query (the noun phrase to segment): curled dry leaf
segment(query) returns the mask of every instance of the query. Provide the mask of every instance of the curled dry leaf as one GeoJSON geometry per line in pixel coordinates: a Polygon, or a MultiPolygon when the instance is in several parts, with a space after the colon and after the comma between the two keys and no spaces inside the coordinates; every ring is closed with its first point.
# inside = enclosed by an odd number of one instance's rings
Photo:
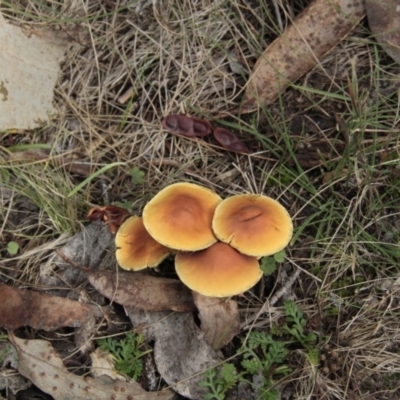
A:
{"type": "Polygon", "coordinates": [[[118,274],[114,271],[93,271],[85,269],[83,270],[91,284],[104,296],[119,304],[137,309],[158,311],[165,310],[171,310],[183,312],[193,311],[195,308],[192,295],[189,289],[178,280],[159,277],[155,277],[141,273],[118,272],[118,274]]]}
{"type": "Polygon", "coordinates": [[[388,55],[394,59],[399,65],[400,63],[400,4],[398,0],[366,0],[365,4],[369,26],[371,30],[388,55]]]}
{"type": "Polygon", "coordinates": [[[13,330],[23,326],[30,326],[35,329],[42,329],[48,331],[57,329],[61,327],[80,327],[85,326],[94,320],[94,314],[92,309],[89,305],[80,303],[76,301],[31,291],[14,288],[0,283],[0,326],[7,329],[13,330]]]}
{"type": "Polygon", "coordinates": [[[199,317],[201,321],[201,329],[204,333],[206,341],[216,350],[221,348],[230,342],[235,335],[239,333],[240,329],[240,324],[238,307],[236,301],[229,299],[209,297],[193,292],[193,296],[195,304],[199,312],[199,317]]]}
{"type": "Polygon", "coordinates": [[[249,153],[249,150],[245,144],[232,132],[225,128],[219,127],[214,129],[214,137],[222,147],[229,151],[240,153],[249,153]]]}
{"type": "Polygon", "coordinates": [[[209,122],[193,117],[186,116],[177,114],[172,114],[167,116],[163,119],[162,124],[163,128],[171,133],[185,136],[190,137],[204,137],[212,133],[212,126],[209,122]]]}
{"type": "Polygon", "coordinates": [[[103,376],[96,378],[78,376],[68,372],[61,359],[49,342],[42,340],[22,340],[11,333],[10,340],[17,350],[19,359],[18,368],[19,373],[29,379],[44,392],[49,394],[56,400],[85,399],[108,400],[112,399],[119,400],[172,400],[174,396],[173,392],[169,390],[154,392],[146,392],[137,382],[125,382],[121,380],[114,380],[107,376],[103,376]]]}
{"type": "Polygon", "coordinates": [[[205,399],[206,390],[198,385],[203,378],[202,372],[211,367],[218,365],[221,361],[212,348],[204,339],[204,335],[197,327],[194,322],[192,313],[147,312],[124,307],[134,327],[143,333],[147,341],[154,341],[154,358],[159,372],[162,377],[175,391],[189,399],[200,400],[205,399]]]}
{"type": "Polygon", "coordinates": [[[105,222],[105,223],[112,234],[116,234],[117,231],[122,224],[130,215],[130,214],[127,210],[117,206],[113,205],[108,205],[104,206],[97,206],[93,207],[88,211],[87,218],[91,221],[101,221],[105,222]]]}
{"type": "Polygon", "coordinates": [[[342,40],[365,15],[365,8],[364,1],[346,0],[314,0],[293,22],[291,26],[267,48],[258,60],[250,77],[241,109],[243,113],[252,112],[258,109],[259,105],[268,105],[275,101],[286,86],[295,81],[312,68],[333,48],[342,40]]]}
{"type": "MultiPolygon", "coordinates": [[[[115,255],[114,238],[110,231],[103,223],[98,222],[94,222],[84,227],[80,232],[70,238],[60,250],[67,258],[93,270],[99,269],[103,269],[115,264],[115,255]]],[[[79,269],[74,267],[56,254],[48,263],[42,265],[40,275],[42,284],[48,286],[62,288],[66,286],[70,289],[72,287],[77,287],[87,280],[86,275],[79,269]]],[[[54,289],[53,291],[61,296],[65,295],[66,291],[54,289]]]]}

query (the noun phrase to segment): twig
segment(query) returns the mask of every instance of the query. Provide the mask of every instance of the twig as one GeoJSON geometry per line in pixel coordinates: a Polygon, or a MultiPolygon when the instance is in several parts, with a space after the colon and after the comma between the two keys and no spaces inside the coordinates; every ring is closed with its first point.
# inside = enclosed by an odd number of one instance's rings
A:
{"type": "Polygon", "coordinates": [[[261,308],[256,314],[249,318],[246,322],[247,326],[242,329],[248,329],[249,326],[254,324],[255,321],[264,313],[269,311],[269,308],[276,304],[280,298],[287,294],[298,277],[302,271],[300,269],[296,269],[292,276],[289,277],[289,278],[281,288],[269,299],[267,299],[261,308]]]}
{"type": "Polygon", "coordinates": [[[90,271],[90,269],[86,267],[84,267],[80,265],[73,260],[66,256],[60,249],[56,249],[55,252],[55,253],[67,263],[74,267],[75,268],[79,269],[82,271],[90,271]]]}
{"type": "Polygon", "coordinates": [[[117,100],[119,104],[124,104],[131,98],[134,93],[134,89],[135,88],[131,87],[121,95],[117,100]]]}

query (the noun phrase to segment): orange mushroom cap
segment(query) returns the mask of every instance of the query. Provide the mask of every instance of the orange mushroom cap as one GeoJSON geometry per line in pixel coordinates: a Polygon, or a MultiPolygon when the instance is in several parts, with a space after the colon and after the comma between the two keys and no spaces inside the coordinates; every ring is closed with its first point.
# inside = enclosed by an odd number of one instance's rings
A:
{"type": "Polygon", "coordinates": [[[235,295],[243,292],[249,289],[259,281],[262,275],[257,258],[241,254],[229,245],[218,241],[207,249],[191,253],[180,253],[175,258],[175,265],[176,271],[181,281],[191,289],[205,296],[216,297],[226,297],[235,295]]]}
{"type": "Polygon", "coordinates": [[[170,248],[183,251],[193,251],[203,249],[208,247],[217,241],[212,229],[212,220],[216,207],[222,200],[216,193],[204,187],[190,183],[175,183],[163,189],[144,207],[143,214],[143,219],[145,227],[152,237],[158,242],[170,248]]]}
{"type": "Polygon", "coordinates": [[[116,234],[115,240],[116,250],[116,260],[122,269],[138,271],[147,267],[155,267],[161,263],[171,252],[168,248],[155,241],[145,229],[142,218],[135,215],[128,218],[120,227],[116,234]]]}
{"type": "Polygon", "coordinates": [[[291,218],[285,208],[278,202],[270,197],[258,195],[246,194],[229,197],[221,202],[216,209],[212,225],[214,232],[218,239],[223,242],[228,243],[242,253],[251,256],[260,257],[274,254],[286,247],[292,237],[293,231],[293,226],[291,218]]]}

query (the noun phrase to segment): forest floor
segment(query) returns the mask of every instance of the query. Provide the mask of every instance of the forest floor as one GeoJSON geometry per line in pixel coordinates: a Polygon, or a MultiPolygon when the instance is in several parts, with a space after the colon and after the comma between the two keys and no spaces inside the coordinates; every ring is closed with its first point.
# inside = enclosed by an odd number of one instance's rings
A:
{"type": "MultiPolygon", "coordinates": [[[[54,251],[88,226],[87,213],[92,206],[115,204],[139,215],[148,201],[166,185],[183,180],[211,188],[223,198],[244,192],[270,195],[286,207],[294,222],[294,236],[278,269],[242,296],[235,297],[240,311],[240,333],[219,353],[235,366],[237,373],[243,372],[241,346],[250,331],[272,334],[276,342],[285,342],[286,357],[263,371],[270,379],[268,393],[253,392],[253,398],[312,399],[399,399],[400,355],[400,174],[399,109],[400,67],[382,49],[371,34],[365,19],[307,74],[287,88],[273,104],[246,115],[231,112],[239,107],[251,70],[264,50],[309,2],[278,1],[278,7],[260,0],[208,1],[95,1],[49,2],[29,1],[1,1],[0,9],[7,21],[25,29],[51,29],[70,43],[55,89],[54,105],[57,111],[50,123],[36,130],[3,132],[0,139],[0,282],[18,288],[50,293],[49,282],[42,279],[55,257],[54,251]],[[175,113],[195,116],[232,129],[249,148],[249,155],[227,152],[211,139],[192,139],[172,135],[161,128],[162,117],[175,113]],[[303,337],[312,332],[314,340],[307,343],[277,331],[285,322],[284,303],[292,299],[305,318],[303,337]],[[282,288],[278,301],[267,309],[265,304],[282,288]],[[310,345],[317,350],[316,361],[310,355],[310,345]],[[65,163],[51,162],[61,155],[65,163]],[[9,157],[17,150],[19,158],[9,157]],[[102,174],[92,176],[103,167],[102,174]]],[[[71,327],[48,332],[25,327],[14,330],[18,337],[50,340],[58,351],[66,341],[74,345],[71,327]]],[[[84,289],[92,303],[98,300],[87,281],[74,288],[68,285],[60,291],[76,300],[84,289]]],[[[78,354],[68,361],[83,374],[90,363],[88,355],[78,354]]],[[[132,329],[127,319],[112,331],[117,334],[132,329]]],[[[99,325],[96,337],[103,337],[110,331],[99,325]]],[[[15,398],[7,386],[1,393],[10,399],[15,398]]],[[[118,268],[112,259],[110,270],[118,268]]],[[[174,272],[167,266],[169,277],[174,272]]],[[[9,331],[3,330],[5,341],[9,331]]]]}

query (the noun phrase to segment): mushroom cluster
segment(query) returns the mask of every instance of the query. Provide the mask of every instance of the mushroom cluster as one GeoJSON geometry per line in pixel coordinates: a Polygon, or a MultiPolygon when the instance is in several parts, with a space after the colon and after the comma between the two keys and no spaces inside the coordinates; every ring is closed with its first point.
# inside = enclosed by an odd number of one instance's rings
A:
{"type": "Polygon", "coordinates": [[[283,249],[290,241],[293,231],[292,221],[287,211],[280,203],[266,196],[247,194],[233,196],[223,200],[219,195],[204,187],[191,183],[175,183],[161,190],[144,208],[142,217],[132,216],[122,224],[116,235],[116,256],[118,264],[124,269],[137,271],[149,267],[155,267],[171,254],[175,254],[175,264],[176,272],[182,282],[192,290],[205,296],[226,297],[244,292],[256,284],[262,276],[258,261],[260,257],[271,255],[283,249]]]}

